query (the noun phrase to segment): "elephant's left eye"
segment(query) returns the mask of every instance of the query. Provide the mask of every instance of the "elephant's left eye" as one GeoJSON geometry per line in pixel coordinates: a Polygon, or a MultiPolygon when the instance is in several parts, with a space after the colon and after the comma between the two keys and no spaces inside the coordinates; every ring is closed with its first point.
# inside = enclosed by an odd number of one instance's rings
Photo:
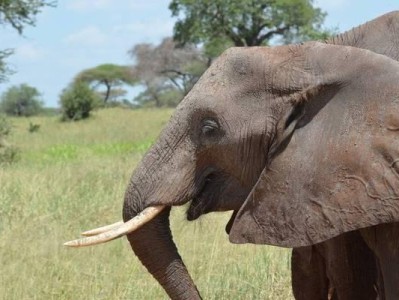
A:
{"type": "Polygon", "coordinates": [[[202,121],[202,126],[201,131],[202,135],[208,136],[213,134],[214,133],[219,129],[219,125],[218,124],[215,120],[211,119],[206,119],[202,121]]]}

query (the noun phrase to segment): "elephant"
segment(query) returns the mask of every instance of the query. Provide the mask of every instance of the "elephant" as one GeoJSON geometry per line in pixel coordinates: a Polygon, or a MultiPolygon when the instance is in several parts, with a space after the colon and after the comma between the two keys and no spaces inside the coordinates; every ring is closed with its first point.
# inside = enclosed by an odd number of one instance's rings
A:
{"type": "Polygon", "coordinates": [[[316,283],[322,294],[315,291],[311,299],[328,299],[323,297],[336,297],[333,289],[340,290],[350,279],[326,282],[335,277],[327,272],[342,274],[348,268],[354,268],[357,275],[366,277],[355,282],[376,285],[379,299],[399,299],[399,241],[395,239],[399,232],[399,141],[396,137],[399,126],[399,64],[370,45],[366,47],[376,52],[340,44],[350,44],[342,37],[325,43],[315,42],[274,47],[231,48],[225,51],[208,69],[178,106],[156,142],[145,155],[133,174],[125,194],[123,210],[123,222],[86,232],[89,237],[65,243],[69,246],[82,246],[104,242],[126,235],[135,254],[172,299],[200,299],[200,295],[183,262],[174,243],[169,226],[170,207],[188,203],[187,220],[196,220],[203,214],[215,211],[234,211],[226,227],[230,242],[264,244],[293,248],[293,280],[295,297],[301,297],[301,291],[294,287],[299,274],[306,275],[308,282],[316,283]],[[328,265],[341,249],[346,249],[340,263],[348,263],[340,269],[328,265]]]}

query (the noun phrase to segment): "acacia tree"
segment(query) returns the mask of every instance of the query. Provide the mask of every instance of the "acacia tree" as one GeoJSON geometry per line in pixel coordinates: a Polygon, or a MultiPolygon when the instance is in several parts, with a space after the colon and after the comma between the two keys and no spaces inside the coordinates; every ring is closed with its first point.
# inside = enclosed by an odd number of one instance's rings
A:
{"type": "MultiPolygon", "coordinates": [[[[55,1],[41,0],[0,0],[0,25],[3,26],[9,25],[16,30],[20,34],[22,34],[25,27],[28,26],[34,26],[36,21],[36,15],[41,12],[44,7],[54,6],[56,2],[55,1]]],[[[10,74],[10,70],[5,62],[6,58],[13,53],[12,49],[4,49],[0,51],[0,82],[5,80],[8,74],[10,74]]]]}
{"type": "Polygon", "coordinates": [[[172,0],[169,6],[173,16],[178,18],[174,28],[174,39],[181,44],[192,43],[196,44],[203,43],[208,54],[212,56],[218,55],[227,46],[250,46],[267,45],[273,38],[282,37],[284,43],[296,41],[323,38],[328,36],[330,32],[322,29],[322,24],[326,15],[321,9],[313,6],[313,0],[185,0],[172,0]]]}
{"type": "Polygon", "coordinates": [[[166,38],[157,46],[150,44],[139,44],[135,46],[128,52],[136,62],[134,69],[135,76],[139,79],[141,84],[145,87],[145,91],[136,99],[140,102],[154,102],[156,106],[164,106],[166,101],[169,105],[174,105],[178,103],[184,95],[186,95],[191,88],[208,66],[207,60],[202,54],[200,50],[192,45],[186,45],[178,49],[172,38],[166,38]],[[171,100],[172,94],[176,98],[175,102],[171,100]]]}
{"type": "Polygon", "coordinates": [[[103,96],[103,100],[105,104],[111,99],[126,94],[126,93],[121,87],[124,85],[134,85],[137,81],[132,72],[131,67],[112,64],[104,64],[88,69],[81,72],[76,76],[75,81],[83,81],[85,82],[95,89],[99,89],[104,88],[103,92],[99,91],[99,94],[103,96]]]}

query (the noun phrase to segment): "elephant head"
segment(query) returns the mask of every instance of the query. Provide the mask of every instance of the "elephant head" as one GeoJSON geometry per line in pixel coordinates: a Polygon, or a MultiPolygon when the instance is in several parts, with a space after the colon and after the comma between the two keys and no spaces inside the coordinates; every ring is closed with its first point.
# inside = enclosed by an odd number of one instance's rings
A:
{"type": "Polygon", "coordinates": [[[118,224],[100,235],[69,243],[78,246],[112,239],[127,233],[134,252],[164,288],[170,297],[176,299],[196,299],[200,296],[184,265],[172,240],[168,219],[170,207],[190,202],[186,218],[193,220],[210,211],[235,211],[226,228],[231,242],[271,244],[288,247],[306,246],[326,240],[347,231],[387,222],[399,221],[399,177],[398,173],[399,143],[396,137],[399,126],[399,89],[397,85],[399,74],[399,65],[389,58],[361,49],[317,43],[307,43],[293,46],[238,48],[229,49],[216,60],[177,108],[168,124],[133,174],[126,192],[123,211],[124,225],[118,224]],[[137,225],[135,216],[141,218],[148,214],[152,219],[144,224],[137,225]]]}

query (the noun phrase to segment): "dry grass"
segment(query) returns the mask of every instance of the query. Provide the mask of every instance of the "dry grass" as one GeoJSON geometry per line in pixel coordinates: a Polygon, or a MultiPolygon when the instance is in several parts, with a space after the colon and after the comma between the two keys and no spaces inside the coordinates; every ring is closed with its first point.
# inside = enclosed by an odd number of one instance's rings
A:
{"type": "MultiPolygon", "coordinates": [[[[64,241],[77,237],[81,231],[120,219],[123,194],[132,170],[169,118],[171,110],[137,110],[108,109],[96,113],[93,119],[76,123],[61,123],[55,118],[48,117],[13,120],[15,128],[11,140],[21,148],[21,160],[16,164],[0,168],[0,299],[166,299],[165,294],[152,277],[146,273],[131,251],[125,238],[107,244],[83,249],[67,249],[61,245],[64,241]],[[28,132],[29,122],[41,125],[40,131],[32,134],[28,132]]],[[[263,246],[243,245],[230,245],[224,230],[229,214],[211,214],[194,223],[186,222],[184,216],[184,207],[172,210],[172,229],[181,254],[200,291],[205,299],[292,299],[290,288],[289,250],[263,246]]]]}

